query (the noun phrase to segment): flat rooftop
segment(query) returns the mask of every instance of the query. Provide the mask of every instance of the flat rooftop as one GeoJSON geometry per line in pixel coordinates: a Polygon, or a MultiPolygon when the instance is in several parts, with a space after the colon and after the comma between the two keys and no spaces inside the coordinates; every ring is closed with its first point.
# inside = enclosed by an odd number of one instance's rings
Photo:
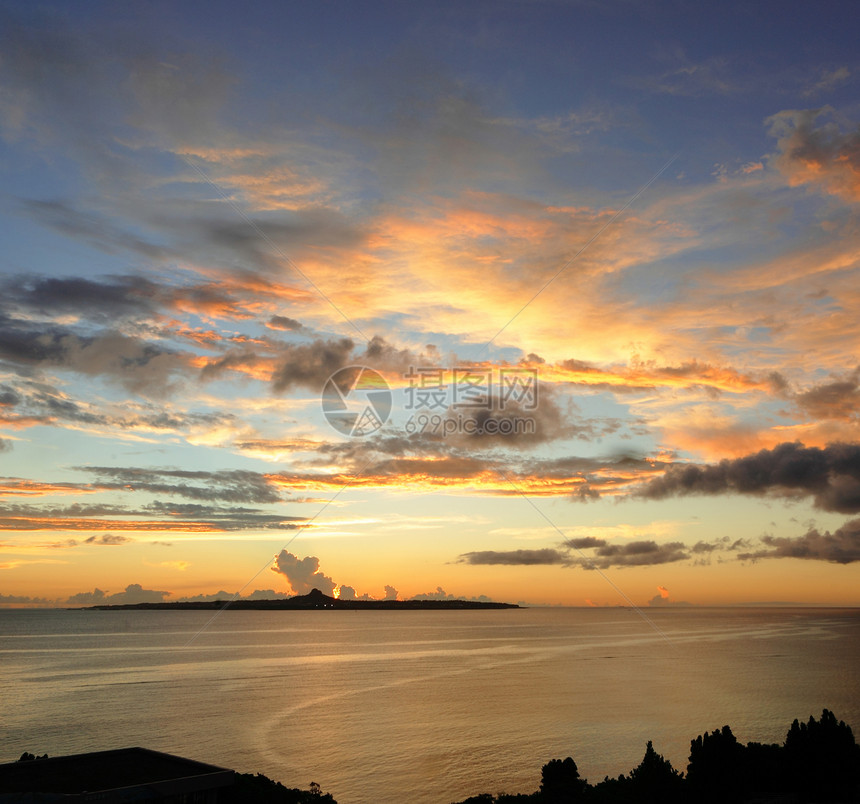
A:
{"type": "Polygon", "coordinates": [[[127,788],[146,788],[151,791],[169,794],[215,789],[232,784],[234,780],[234,771],[173,755],[136,747],[128,748],[49,758],[14,762],[0,765],[0,802],[7,794],[36,792],[72,795],[76,794],[115,791],[127,788]]]}

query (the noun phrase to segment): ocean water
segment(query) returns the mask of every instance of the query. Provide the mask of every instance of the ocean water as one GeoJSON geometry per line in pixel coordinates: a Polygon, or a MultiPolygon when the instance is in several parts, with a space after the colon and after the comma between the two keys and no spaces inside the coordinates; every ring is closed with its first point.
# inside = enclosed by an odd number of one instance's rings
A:
{"type": "Polygon", "coordinates": [[[226,611],[209,624],[211,612],[0,610],[0,761],[16,760],[23,751],[55,755],[136,745],[179,754],[246,772],[261,772],[290,786],[306,788],[313,779],[342,804],[448,803],[481,792],[530,792],[538,788],[541,766],[551,758],[573,756],[583,776],[594,782],[631,770],[641,761],[647,739],[680,770],[686,766],[691,738],[729,723],[740,741],[782,742],[790,722],[828,708],[858,731],[860,718],[860,609],[649,609],[646,620],[630,609],[532,609],[521,610],[364,612],[354,611],[260,612],[226,611]]]}

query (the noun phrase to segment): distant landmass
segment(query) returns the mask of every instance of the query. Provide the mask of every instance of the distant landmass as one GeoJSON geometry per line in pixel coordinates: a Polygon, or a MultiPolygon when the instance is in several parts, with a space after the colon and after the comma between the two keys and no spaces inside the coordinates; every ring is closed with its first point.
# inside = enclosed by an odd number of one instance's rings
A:
{"type": "Polygon", "coordinates": [[[477,609],[501,609],[520,608],[518,604],[478,601],[456,600],[345,600],[325,595],[319,589],[313,589],[309,594],[274,600],[264,600],[230,599],[202,602],[161,602],[130,604],[99,605],[86,608],[98,610],[216,610],[228,607],[239,610],[300,610],[323,609],[358,610],[446,610],[477,609]]]}

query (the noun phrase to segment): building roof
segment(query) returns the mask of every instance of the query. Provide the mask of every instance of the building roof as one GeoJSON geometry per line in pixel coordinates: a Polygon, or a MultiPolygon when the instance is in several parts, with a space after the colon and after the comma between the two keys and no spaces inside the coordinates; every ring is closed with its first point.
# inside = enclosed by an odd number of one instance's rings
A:
{"type": "MultiPolygon", "coordinates": [[[[159,796],[221,788],[234,782],[234,772],[220,767],[169,754],[138,747],[128,748],[49,758],[14,762],[0,765],[0,801],[9,800],[8,794],[29,793],[47,793],[73,795],[114,792],[140,793],[146,790],[159,796]]],[[[122,800],[125,796],[117,796],[112,800],[122,800]]]]}

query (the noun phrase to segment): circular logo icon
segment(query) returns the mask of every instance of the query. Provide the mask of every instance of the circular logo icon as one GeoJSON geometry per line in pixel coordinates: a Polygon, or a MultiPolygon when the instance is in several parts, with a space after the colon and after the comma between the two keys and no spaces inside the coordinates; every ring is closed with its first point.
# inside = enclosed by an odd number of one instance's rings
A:
{"type": "Polygon", "coordinates": [[[329,377],[325,384],[322,395],[322,407],[325,418],[336,431],[344,435],[356,437],[369,435],[381,428],[389,417],[392,405],[392,393],[385,379],[377,371],[361,366],[351,366],[340,369],[329,377]]]}

